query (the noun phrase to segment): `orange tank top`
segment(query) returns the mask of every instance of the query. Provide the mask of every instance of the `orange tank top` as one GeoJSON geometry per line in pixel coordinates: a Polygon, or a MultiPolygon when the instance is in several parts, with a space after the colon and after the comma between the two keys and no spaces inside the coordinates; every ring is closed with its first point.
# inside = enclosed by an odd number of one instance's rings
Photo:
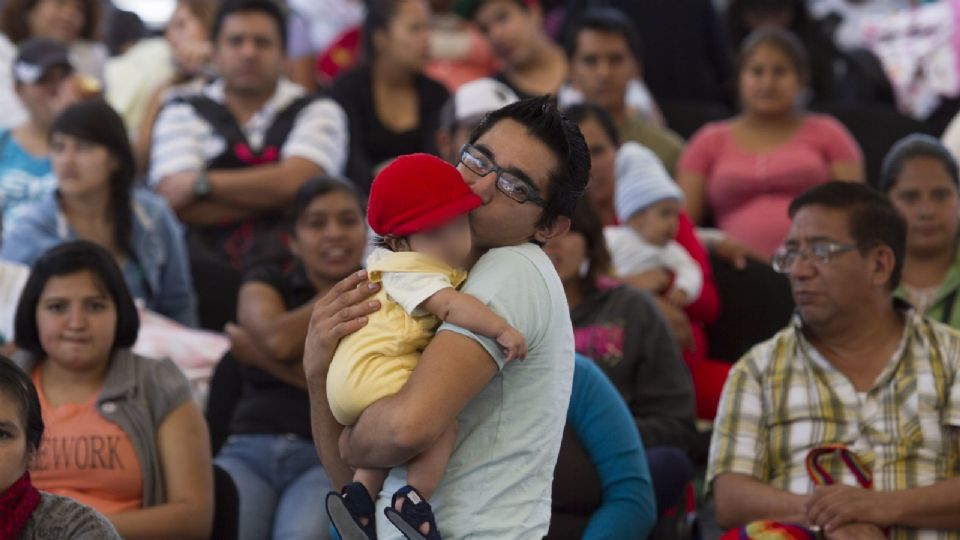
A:
{"type": "Polygon", "coordinates": [[[50,405],[43,391],[38,367],[31,376],[37,388],[45,427],[44,435],[31,471],[32,483],[40,490],[72,498],[105,514],[141,509],[143,482],[141,468],[134,446],[127,435],[118,425],[108,421],[98,412],[96,403],[99,392],[84,403],[66,404],[55,407],[50,405]]]}

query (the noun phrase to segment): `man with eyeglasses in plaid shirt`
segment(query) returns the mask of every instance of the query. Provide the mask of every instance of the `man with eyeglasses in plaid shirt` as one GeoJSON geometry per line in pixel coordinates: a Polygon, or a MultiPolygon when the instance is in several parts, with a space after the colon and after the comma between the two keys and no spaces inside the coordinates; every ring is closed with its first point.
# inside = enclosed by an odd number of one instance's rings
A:
{"type": "Polygon", "coordinates": [[[754,347],[732,370],[724,390],[714,428],[707,482],[715,500],[717,521],[724,528],[738,527],[755,520],[774,520],[818,528],[830,540],[889,538],[960,539],[960,332],[925,318],[891,296],[900,279],[905,247],[906,225],[886,198],[863,184],[832,182],[815,187],[794,200],[789,209],[792,225],[785,244],[773,257],[774,270],[788,275],[797,309],[793,322],[771,339],[754,347]],[[854,451],[873,473],[873,489],[860,488],[853,474],[838,458],[822,463],[837,484],[817,488],[809,476],[804,459],[812,448],[835,443],[854,451]]]}

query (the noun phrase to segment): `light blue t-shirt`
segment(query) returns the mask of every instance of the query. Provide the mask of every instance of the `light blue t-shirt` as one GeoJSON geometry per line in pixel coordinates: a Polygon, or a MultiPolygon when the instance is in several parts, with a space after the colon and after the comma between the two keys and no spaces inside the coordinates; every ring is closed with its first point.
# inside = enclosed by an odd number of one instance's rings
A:
{"type": "Polygon", "coordinates": [[[5,224],[12,209],[21,204],[34,202],[57,187],[49,157],[37,157],[25,151],[13,137],[10,130],[2,130],[0,134],[0,209],[5,224]]]}
{"type": "MultiPolygon", "coordinates": [[[[480,299],[524,335],[528,348],[528,358],[504,366],[504,357],[496,341],[446,323],[438,331],[455,331],[481,344],[500,370],[458,416],[459,436],[443,480],[431,500],[442,536],[447,539],[499,540],[543,538],[550,524],[552,481],[569,403],[574,369],[574,336],[563,287],[549,258],[534,243],[491,250],[479,259],[461,290],[480,299]]],[[[393,469],[378,500],[377,529],[380,540],[399,540],[403,538],[381,513],[394,493],[405,484],[406,470],[402,467],[393,469]]]]}

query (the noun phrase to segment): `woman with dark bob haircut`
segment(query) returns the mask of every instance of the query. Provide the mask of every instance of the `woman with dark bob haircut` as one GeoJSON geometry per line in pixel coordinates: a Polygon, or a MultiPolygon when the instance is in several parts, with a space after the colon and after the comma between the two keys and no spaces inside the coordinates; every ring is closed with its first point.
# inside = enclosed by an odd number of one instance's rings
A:
{"type": "Polygon", "coordinates": [[[135,171],[134,158],[123,120],[107,103],[99,99],[90,99],[71,106],[58,116],[51,129],[50,144],[53,170],[57,178],[57,188],[36,202],[18,206],[5,222],[9,225],[4,231],[0,259],[30,265],[49,248],[67,240],[84,239],[97,243],[107,249],[119,265],[130,293],[148,308],[187,326],[197,326],[196,302],[182,228],[163,199],[149,191],[134,186],[135,171]]]}
{"type": "Polygon", "coordinates": [[[40,403],[35,386],[28,376],[6,357],[0,357],[0,538],[16,538],[22,540],[38,540],[44,538],[55,538],[69,540],[83,540],[91,538],[112,540],[120,538],[111,524],[95,511],[68,498],[39,491],[32,483],[27,466],[37,455],[44,433],[44,427],[40,403]]]}
{"type": "Polygon", "coordinates": [[[171,361],[142,358],[131,351],[140,326],[137,311],[112,253],[89,241],[68,241],[55,247],[36,260],[16,308],[15,341],[19,349],[13,359],[36,386],[46,428],[43,439],[57,451],[37,453],[30,469],[37,488],[77,500],[105,515],[123,538],[159,537],[185,539],[209,538],[212,515],[212,465],[205,421],[193,400],[187,379],[171,361]]]}

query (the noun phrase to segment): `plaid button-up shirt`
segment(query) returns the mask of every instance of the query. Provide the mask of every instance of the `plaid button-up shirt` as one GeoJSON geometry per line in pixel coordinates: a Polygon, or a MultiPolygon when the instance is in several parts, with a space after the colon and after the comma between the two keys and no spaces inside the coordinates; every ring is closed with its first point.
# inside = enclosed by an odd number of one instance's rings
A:
{"type": "MultiPolygon", "coordinates": [[[[874,473],[874,489],[886,491],[925,486],[960,475],[960,380],[960,332],[907,311],[905,332],[894,355],[868,392],[858,393],[848,378],[830,364],[803,336],[799,317],[773,338],[753,348],[731,370],[716,417],[707,476],[707,485],[724,472],[746,474],[777,488],[800,494],[811,493],[814,487],[805,467],[806,454],[814,447],[835,442],[853,449],[874,473]]],[[[892,529],[893,538],[960,538],[960,532],[926,531],[892,529]]],[[[823,460],[832,477],[845,484],[858,485],[853,475],[837,460],[823,460]]]]}

